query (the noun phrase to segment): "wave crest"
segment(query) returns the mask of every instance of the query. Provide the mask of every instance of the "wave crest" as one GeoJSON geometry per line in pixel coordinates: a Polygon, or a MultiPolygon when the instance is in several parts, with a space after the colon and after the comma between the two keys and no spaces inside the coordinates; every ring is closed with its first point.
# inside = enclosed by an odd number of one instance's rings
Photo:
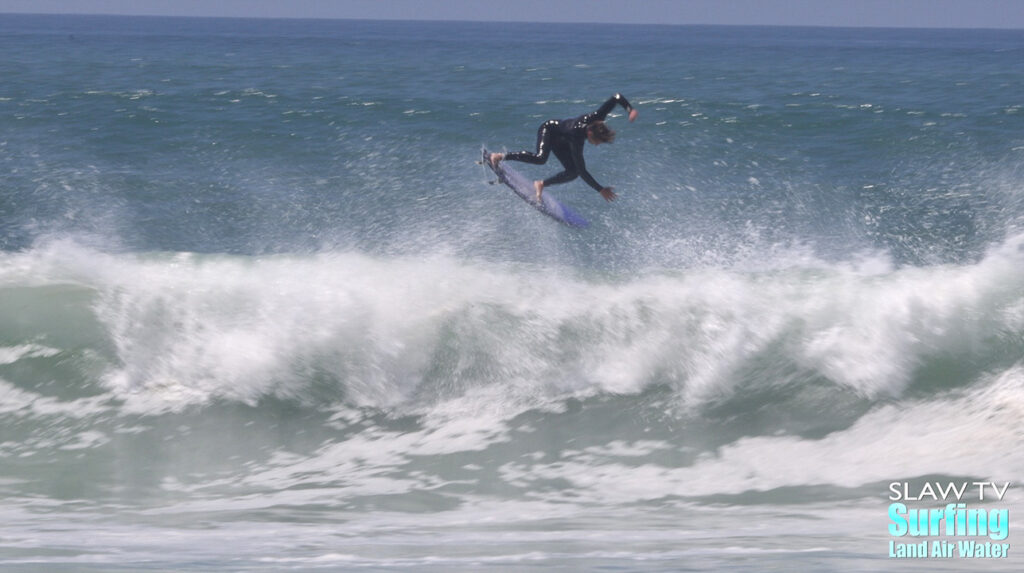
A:
{"type": "MultiPolygon", "coordinates": [[[[255,258],[178,254],[141,256],[101,254],[66,242],[6,256],[0,289],[21,291],[19,307],[2,310],[25,320],[46,314],[25,309],[53,304],[54,285],[76,285],[65,294],[80,316],[77,325],[97,333],[85,343],[108,359],[102,383],[117,397],[145,411],[227,400],[254,403],[267,396],[384,408],[435,403],[483,387],[507,388],[507,396],[532,396],[535,402],[604,393],[631,394],[666,385],[685,405],[719,403],[751,391],[794,393],[810,384],[831,386],[870,399],[898,397],[911,388],[926,392],[968,384],[986,372],[1008,368],[1024,349],[1024,271],[1023,236],[1009,239],[975,264],[865,271],[865,266],[824,265],[760,272],[712,269],[649,273],[632,277],[583,277],[557,268],[475,263],[439,256],[429,259],[377,258],[349,252],[255,258]],[[944,366],[956,365],[956,376],[943,378],[944,366]]],[[[19,339],[10,348],[60,347],[61,334],[54,322],[41,320],[8,334],[19,339]]],[[[9,362],[34,355],[19,351],[9,362]]]]}

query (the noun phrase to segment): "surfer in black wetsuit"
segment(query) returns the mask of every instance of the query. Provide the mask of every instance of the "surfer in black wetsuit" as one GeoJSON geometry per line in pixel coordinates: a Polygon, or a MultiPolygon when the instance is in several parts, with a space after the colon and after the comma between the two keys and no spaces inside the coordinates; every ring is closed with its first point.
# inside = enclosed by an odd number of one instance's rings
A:
{"type": "Polygon", "coordinates": [[[607,115],[618,103],[628,112],[629,121],[634,121],[639,114],[621,94],[615,94],[595,111],[575,118],[560,120],[548,120],[538,128],[536,152],[524,151],[508,153],[491,153],[490,160],[495,167],[501,160],[511,160],[540,165],[545,163],[552,152],[562,164],[565,170],[551,177],[533,182],[538,203],[541,199],[545,186],[565,183],[579,177],[600,193],[605,200],[612,201],[617,197],[611,187],[602,187],[587,170],[583,156],[584,143],[588,141],[594,145],[613,142],[616,133],[608,128],[604,121],[607,115]]]}

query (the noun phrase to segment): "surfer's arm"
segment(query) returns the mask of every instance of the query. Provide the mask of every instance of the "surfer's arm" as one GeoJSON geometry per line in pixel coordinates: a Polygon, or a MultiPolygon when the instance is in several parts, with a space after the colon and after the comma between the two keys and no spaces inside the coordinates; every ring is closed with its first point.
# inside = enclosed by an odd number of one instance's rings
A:
{"type": "Polygon", "coordinates": [[[576,172],[587,184],[600,193],[603,198],[607,201],[614,201],[617,196],[611,187],[604,187],[596,181],[586,168],[585,161],[583,157],[582,146],[573,148],[573,161],[576,172]]]}
{"type": "Polygon", "coordinates": [[[600,192],[604,189],[587,170],[583,154],[582,144],[578,146],[573,146],[572,152],[573,162],[573,166],[577,174],[590,186],[597,191],[600,192]]]}
{"type": "Polygon", "coordinates": [[[596,110],[592,116],[592,120],[597,120],[604,121],[608,113],[612,111],[616,105],[620,105],[629,115],[630,121],[634,120],[636,116],[636,112],[626,98],[617,92],[596,110]]]}

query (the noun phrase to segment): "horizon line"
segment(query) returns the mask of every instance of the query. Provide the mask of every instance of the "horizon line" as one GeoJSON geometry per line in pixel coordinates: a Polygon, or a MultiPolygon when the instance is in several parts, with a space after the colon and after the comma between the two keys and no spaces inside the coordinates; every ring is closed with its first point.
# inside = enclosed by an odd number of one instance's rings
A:
{"type": "Polygon", "coordinates": [[[438,23],[517,24],[557,25],[561,24],[582,25],[636,26],[683,27],[727,27],[750,28],[809,28],[848,29],[962,31],[1022,31],[1023,27],[964,26],[960,27],[917,25],[852,25],[834,24],[731,23],[701,23],[619,22],[558,20],[544,21],[509,19],[491,20],[448,18],[376,18],[333,16],[293,16],[158,14],[104,12],[42,12],[0,11],[0,16],[73,17],[171,18],[205,20],[250,20],[327,21],[438,23]]]}

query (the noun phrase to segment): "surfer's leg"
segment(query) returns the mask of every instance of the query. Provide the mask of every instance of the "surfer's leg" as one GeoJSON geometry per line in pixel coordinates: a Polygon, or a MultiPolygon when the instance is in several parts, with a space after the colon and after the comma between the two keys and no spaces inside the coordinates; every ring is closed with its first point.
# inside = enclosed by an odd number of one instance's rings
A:
{"type": "MultiPolygon", "coordinates": [[[[536,152],[524,151],[507,153],[496,161],[506,160],[510,160],[523,162],[540,165],[546,163],[550,153],[551,153],[554,136],[554,129],[558,124],[558,120],[550,120],[539,127],[537,134],[536,152]]],[[[493,153],[492,155],[492,163],[496,163],[493,153]]]]}
{"type": "Polygon", "coordinates": [[[559,161],[563,166],[564,170],[561,172],[542,181],[542,186],[555,185],[565,183],[573,180],[578,177],[578,173],[573,162],[571,150],[569,144],[553,145],[551,150],[559,161]]]}
{"type": "Polygon", "coordinates": [[[569,145],[563,142],[559,142],[551,146],[551,150],[563,166],[563,171],[544,180],[539,180],[534,182],[534,186],[536,191],[536,198],[538,202],[541,200],[543,189],[549,185],[557,185],[571,181],[578,177],[578,173],[574,166],[572,158],[572,153],[569,145]]]}

